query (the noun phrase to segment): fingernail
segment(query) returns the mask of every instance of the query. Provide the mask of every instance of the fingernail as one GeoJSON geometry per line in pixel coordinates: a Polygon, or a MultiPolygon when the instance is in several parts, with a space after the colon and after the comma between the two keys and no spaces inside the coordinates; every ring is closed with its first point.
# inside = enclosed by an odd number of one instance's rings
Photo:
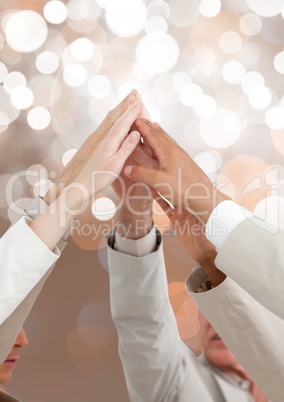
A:
{"type": "Polygon", "coordinates": [[[134,142],[138,142],[136,141],[140,138],[140,134],[136,131],[132,131],[134,132],[131,132],[130,136],[130,140],[134,142]]]}
{"type": "Polygon", "coordinates": [[[124,170],[124,173],[128,176],[130,176],[133,168],[130,166],[126,166],[124,170]]]}

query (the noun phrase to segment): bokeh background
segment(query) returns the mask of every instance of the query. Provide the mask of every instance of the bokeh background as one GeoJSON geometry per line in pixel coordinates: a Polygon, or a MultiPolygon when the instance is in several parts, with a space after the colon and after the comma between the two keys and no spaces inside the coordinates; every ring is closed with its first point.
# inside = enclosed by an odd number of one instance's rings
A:
{"type": "MultiPolygon", "coordinates": [[[[144,0],[74,0],[66,1],[0,0],[0,230],[2,235],[16,218],[18,210],[26,207],[37,194],[43,195],[85,139],[95,130],[106,114],[133,88],[138,89],[153,120],[159,121],[163,128],[190,154],[216,185],[235,200],[265,219],[283,228],[283,221],[284,90],[284,0],[144,0]]],[[[116,331],[111,319],[109,305],[109,282],[104,235],[115,225],[114,208],[109,189],[79,218],[80,226],[74,233],[61,258],[39,297],[25,326],[31,344],[23,351],[12,381],[3,388],[27,402],[54,402],[129,401],[122,369],[118,356],[116,331]]],[[[183,250],[173,235],[168,233],[168,220],[155,205],[155,222],[165,233],[165,249],[170,295],[182,339],[198,354],[201,348],[194,304],[184,291],[184,280],[195,264],[183,250]]]]}

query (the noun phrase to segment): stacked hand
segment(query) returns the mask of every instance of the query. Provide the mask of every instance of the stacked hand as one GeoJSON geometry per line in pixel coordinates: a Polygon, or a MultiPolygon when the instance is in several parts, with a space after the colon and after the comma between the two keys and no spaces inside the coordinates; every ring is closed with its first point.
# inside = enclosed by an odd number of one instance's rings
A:
{"type": "Polygon", "coordinates": [[[143,144],[134,152],[133,156],[140,166],[131,165],[125,168],[124,173],[130,178],[135,181],[144,182],[159,192],[162,196],[170,201],[174,205],[185,208],[195,214],[202,221],[206,223],[211,213],[217,204],[227,198],[219,191],[215,187],[209,179],[184,150],[156,123],[152,123],[146,119],[138,118],[135,122],[135,126],[140,133],[143,139],[143,144]],[[145,151],[145,147],[152,149],[152,157],[145,151]]]}

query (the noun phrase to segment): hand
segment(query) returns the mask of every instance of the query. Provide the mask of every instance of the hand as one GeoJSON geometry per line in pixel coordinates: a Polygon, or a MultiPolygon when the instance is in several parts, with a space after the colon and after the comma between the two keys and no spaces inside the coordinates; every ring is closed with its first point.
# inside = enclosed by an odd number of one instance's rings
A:
{"type": "Polygon", "coordinates": [[[75,215],[82,212],[82,210],[88,203],[97,194],[113,183],[120,173],[123,167],[125,162],[140,141],[140,135],[137,131],[133,131],[129,134],[130,129],[137,116],[141,113],[142,105],[142,100],[138,97],[116,121],[104,137],[79,175],[64,191],[67,195],[71,190],[72,195],[68,197],[69,201],[68,206],[72,214],[75,215]]]}
{"type": "Polygon", "coordinates": [[[211,181],[183,149],[156,123],[152,123],[144,119],[140,118],[135,121],[135,126],[143,138],[144,144],[135,150],[134,155],[135,160],[142,166],[127,166],[124,171],[126,175],[133,180],[144,182],[155,189],[173,204],[187,209],[195,214],[201,221],[206,222],[214,208],[222,201],[228,198],[215,188],[211,181]],[[146,146],[152,149],[153,155],[146,154],[142,148],[146,146]]]}
{"type": "Polygon", "coordinates": [[[49,205],[57,198],[65,187],[74,181],[86,165],[98,146],[107,135],[109,131],[116,121],[136,99],[138,95],[137,90],[132,90],[128,96],[112,110],[108,113],[106,117],[100,125],[86,140],[74,156],[66,166],[54,184],[44,198],[44,201],[49,205]]]}
{"type": "Polygon", "coordinates": [[[227,276],[220,271],[219,271],[215,264],[215,260],[217,253],[213,244],[207,240],[205,233],[205,226],[197,218],[184,208],[173,208],[155,192],[153,191],[154,198],[168,216],[175,233],[178,239],[182,245],[191,256],[193,258],[198,262],[206,273],[208,278],[214,286],[219,285],[227,276]]]}

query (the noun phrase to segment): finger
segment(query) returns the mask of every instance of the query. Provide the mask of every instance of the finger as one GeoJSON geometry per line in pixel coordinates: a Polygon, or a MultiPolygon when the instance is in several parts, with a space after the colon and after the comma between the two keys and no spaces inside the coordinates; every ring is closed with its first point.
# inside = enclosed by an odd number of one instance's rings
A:
{"type": "Polygon", "coordinates": [[[135,148],[139,142],[140,140],[140,133],[136,131],[132,131],[126,138],[123,142],[119,150],[117,151],[116,156],[118,163],[121,167],[121,169],[125,162],[132,153],[135,148]]]}
{"type": "Polygon", "coordinates": [[[151,167],[149,168],[153,169],[158,169],[159,165],[158,161],[149,156],[144,151],[140,144],[135,148],[131,156],[139,165],[151,167]]]}
{"type": "Polygon", "coordinates": [[[140,115],[141,117],[146,119],[150,121],[152,121],[151,117],[149,113],[144,104],[143,102],[142,110],[140,115]]]}
{"type": "Polygon", "coordinates": [[[115,108],[110,111],[109,111],[107,115],[103,121],[100,127],[100,131],[104,132],[104,133],[109,131],[109,130],[116,121],[127,109],[136,99],[138,95],[138,94],[137,90],[133,89],[115,108]]]}
{"type": "Polygon", "coordinates": [[[143,129],[146,130],[146,125],[150,131],[153,133],[160,136],[161,137],[166,141],[167,141],[172,144],[178,145],[162,128],[159,124],[160,123],[156,122],[152,123],[152,122],[144,118],[140,118],[136,120],[137,128],[141,133],[144,137],[144,133],[146,139],[151,134],[147,131],[144,132],[143,129]],[[142,134],[142,130],[143,132],[143,134],[142,134]]]}
{"type": "MultiPolygon", "coordinates": [[[[111,141],[110,144],[114,149],[115,153],[119,149],[128,134],[131,127],[133,123],[141,111],[142,103],[140,98],[137,98],[132,105],[130,105],[126,111],[119,117],[110,130],[108,134],[105,138],[106,141],[111,141]]],[[[140,134],[139,139],[140,141],[140,134]]]]}
{"type": "Polygon", "coordinates": [[[152,195],[154,199],[159,205],[168,217],[171,218],[174,212],[174,208],[163,198],[162,198],[156,190],[153,190],[153,191],[152,195]],[[155,197],[154,195],[155,193],[155,197]]]}
{"type": "Polygon", "coordinates": [[[163,172],[156,170],[150,169],[145,167],[132,165],[131,165],[124,167],[124,171],[125,175],[134,181],[143,182],[154,188],[159,191],[160,186],[164,184],[162,178],[163,180],[163,172]]]}

